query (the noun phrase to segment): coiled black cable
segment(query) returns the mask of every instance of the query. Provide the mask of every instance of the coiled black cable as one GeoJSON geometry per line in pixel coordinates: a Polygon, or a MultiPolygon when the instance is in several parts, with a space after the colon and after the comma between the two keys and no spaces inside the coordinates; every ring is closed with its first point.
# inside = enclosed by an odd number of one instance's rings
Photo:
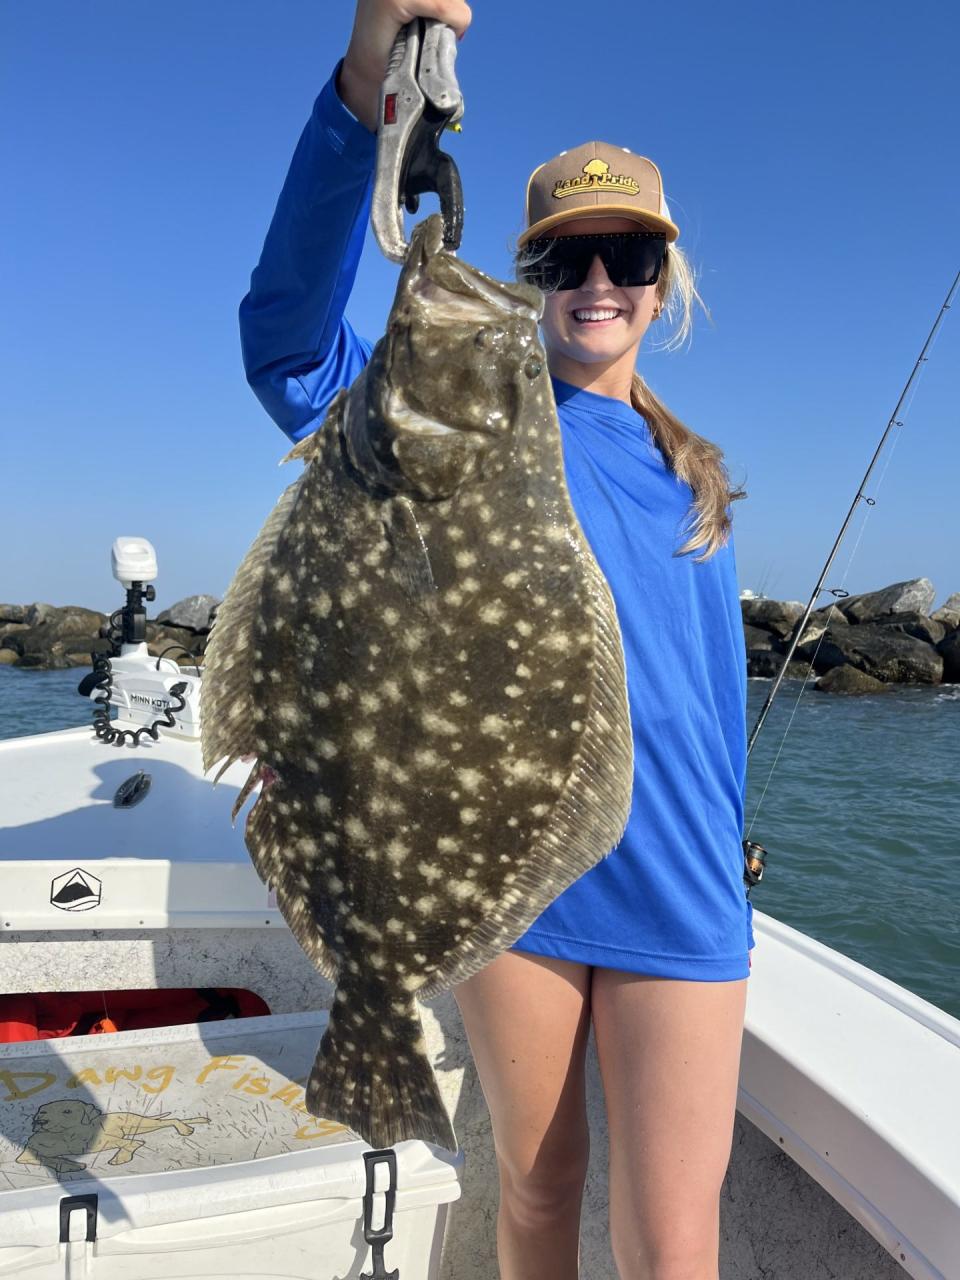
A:
{"type": "Polygon", "coordinates": [[[135,747],[140,745],[141,739],[146,735],[158,741],[160,728],[175,727],[175,714],[183,710],[187,702],[183,695],[187,686],[186,682],[177,682],[168,691],[171,696],[177,698],[180,705],[166,708],[162,716],[148,726],[143,726],[135,730],[119,729],[113,726],[109,713],[110,697],[112,690],[112,669],[109,654],[94,654],[93,659],[93,673],[95,677],[91,689],[98,689],[102,692],[93,700],[95,705],[93,719],[96,736],[105,743],[121,746],[128,742],[135,747]]]}

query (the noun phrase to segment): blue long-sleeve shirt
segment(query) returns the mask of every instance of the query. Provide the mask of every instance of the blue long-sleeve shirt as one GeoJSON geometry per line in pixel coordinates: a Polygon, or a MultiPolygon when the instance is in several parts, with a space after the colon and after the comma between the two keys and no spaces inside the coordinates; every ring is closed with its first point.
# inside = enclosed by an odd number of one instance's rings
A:
{"type": "Polygon", "coordinates": [[[343,313],[354,283],[370,209],[377,138],[344,107],[335,89],[336,71],[320,93],[297,147],[267,234],[260,262],[252,273],[250,290],[240,305],[241,346],[248,381],[271,417],[294,442],[318,428],[337,389],[350,384],[369,358],[373,344],[357,336],[343,313]]]}
{"type": "MultiPolygon", "coordinates": [[[[667,468],[643,418],[625,403],[553,379],[570,500],[614,595],[623,636],[635,755],[633,802],[625,835],[614,851],[558,896],[515,945],[515,949],[612,968],[686,979],[729,980],[748,976],[752,907],[744,892],[741,839],[746,769],[746,669],[733,540],[703,564],[677,555],[693,492],[667,468]]],[[[343,314],[355,279],[370,208],[377,141],[338,98],[335,73],[322,90],[300,139],[240,315],[243,356],[249,382],[271,417],[293,441],[319,428],[335,392],[353,381],[370,356],[373,344],[357,335],[343,314]]]]}

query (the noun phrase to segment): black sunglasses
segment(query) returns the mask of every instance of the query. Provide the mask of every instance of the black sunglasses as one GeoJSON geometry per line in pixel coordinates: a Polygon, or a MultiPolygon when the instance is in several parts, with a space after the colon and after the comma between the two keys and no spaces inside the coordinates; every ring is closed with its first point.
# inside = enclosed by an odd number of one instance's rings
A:
{"type": "Polygon", "coordinates": [[[596,256],[600,257],[611,283],[616,287],[635,287],[655,284],[658,280],[666,249],[666,240],[663,232],[632,231],[624,232],[534,238],[523,248],[522,255],[535,255],[536,260],[519,266],[519,278],[545,291],[577,289],[582,285],[596,256]]]}

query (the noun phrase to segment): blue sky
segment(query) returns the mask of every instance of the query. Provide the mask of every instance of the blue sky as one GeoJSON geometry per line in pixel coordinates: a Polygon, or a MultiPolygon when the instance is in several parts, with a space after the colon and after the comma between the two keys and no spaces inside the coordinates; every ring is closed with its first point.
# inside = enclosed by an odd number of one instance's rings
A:
{"type": "MultiPolygon", "coordinates": [[[[719,443],[750,497],[734,509],[740,585],[805,599],[960,260],[960,178],[955,61],[960,17],[948,0],[919,0],[907,8],[858,0],[797,5],[679,0],[665,8],[606,0],[521,5],[479,0],[457,64],[466,102],[463,136],[448,139],[467,193],[463,256],[489,271],[506,275],[528,171],[560,150],[599,137],[655,158],[714,320],[699,322],[689,351],[641,355],[640,370],[689,426],[719,443]]],[[[349,0],[96,0],[1,4],[0,241],[4,532],[0,557],[0,601],[118,605],[108,551],[117,534],[144,534],[159,551],[158,607],[194,591],[221,593],[292,471],[276,469],[286,443],[244,383],[235,318],[293,148],[314,98],[346,46],[354,10],[349,0]]],[[[827,583],[860,591],[924,574],[935,582],[939,599],[959,589],[960,307],[948,316],[920,383],[850,570],[855,526],[827,583]]],[[[348,316],[366,337],[381,334],[397,276],[369,238],[348,316]]]]}

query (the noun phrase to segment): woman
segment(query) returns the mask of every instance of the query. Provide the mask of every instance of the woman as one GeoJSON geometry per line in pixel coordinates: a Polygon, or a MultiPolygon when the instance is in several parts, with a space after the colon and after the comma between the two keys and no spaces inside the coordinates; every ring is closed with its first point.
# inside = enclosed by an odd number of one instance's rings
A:
{"type": "MultiPolygon", "coordinates": [[[[730,487],[718,448],[687,430],[633,372],[643,335],[662,310],[679,315],[682,338],[696,294],[652,162],[607,144],[593,143],[558,156],[532,174],[517,271],[546,290],[543,334],[558,410],[570,498],[614,594],[623,633],[636,755],[631,819],[619,847],[557,898],[513,947],[455,990],[491,1117],[502,1185],[497,1237],[502,1280],[571,1280],[578,1275],[579,1216],[589,1148],[583,1060],[589,1024],[593,1021],[610,1125],[610,1241],[623,1280],[717,1280],[719,1195],[730,1152],[752,931],[740,847],[745,767],[745,660],[729,513],[730,487]]],[[[319,428],[332,395],[355,378],[372,351],[343,317],[363,243],[372,186],[379,90],[396,33],[413,16],[439,17],[462,35],[472,15],[460,0],[360,0],[348,53],[321,93],[298,145],[240,318],[249,382],[277,423],[294,441],[319,428]]]]}

